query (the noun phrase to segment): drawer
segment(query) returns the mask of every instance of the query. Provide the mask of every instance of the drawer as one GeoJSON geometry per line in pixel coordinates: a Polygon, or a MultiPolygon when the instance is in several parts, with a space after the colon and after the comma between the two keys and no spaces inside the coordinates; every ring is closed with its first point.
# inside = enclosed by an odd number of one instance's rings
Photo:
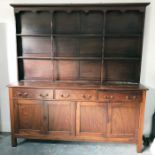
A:
{"type": "Polygon", "coordinates": [[[42,99],[53,99],[53,90],[47,89],[30,89],[24,88],[26,89],[22,88],[23,89],[19,88],[18,89],[14,89],[13,92],[13,97],[16,98],[27,98],[42,99]]]}
{"type": "Polygon", "coordinates": [[[87,100],[91,100],[95,101],[97,97],[96,90],[55,90],[55,99],[68,100],[82,100],[86,101],[87,100]]]}
{"type": "Polygon", "coordinates": [[[133,101],[131,102],[136,101],[140,101],[142,100],[142,96],[140,92],[110,92],[104,91],[106,92],[102,91],[99,91],[98,94],[98,100],[101,101],[106,101],[104,102],[109,101],[133,101]]]}

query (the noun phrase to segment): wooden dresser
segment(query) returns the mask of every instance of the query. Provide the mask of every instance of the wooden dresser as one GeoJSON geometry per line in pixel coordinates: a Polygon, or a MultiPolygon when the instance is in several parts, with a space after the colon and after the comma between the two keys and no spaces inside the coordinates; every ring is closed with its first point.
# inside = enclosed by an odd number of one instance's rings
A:
{"type": "Polygon", "coordinates": [[[143,33],[144,23],[145,9],[148,3],[130,3],[128,4],[55,4],[51,5],[35,4],[24,5],[22,4],[12,4],[15,11],[16,27],[17,49],[18,82],[9,85],[12,138],[12,146],[17,146],[17,138],[23,137],[31,139],[54,140],[83,141],[118,142],[133,143],[137,144],[137,151],[141,153],[142,147],[142,139],[144,116],[146,88],[140,84],[140,76],[142,52],[143,33]]]}

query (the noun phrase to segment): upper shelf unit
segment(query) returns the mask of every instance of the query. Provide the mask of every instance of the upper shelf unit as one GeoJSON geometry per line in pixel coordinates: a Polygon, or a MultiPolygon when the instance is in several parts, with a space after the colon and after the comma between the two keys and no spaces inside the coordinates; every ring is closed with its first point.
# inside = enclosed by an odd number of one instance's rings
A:
{"type": "Polygon", "coordinates": [[[39,80],[62,81],[68,81],[73,82],[77,81],[100,82],[100,83],[107,82],[129,82],[138,83],[140,80],[143,32],[144,22],[145,8],[148,3],[134,4],[87,4],[57,5],[59,4],[51,5],[20,5],[22,4],[13,5],[15,9],[16,25],[17,50],[18,64],[19,80],[39,80]]]}

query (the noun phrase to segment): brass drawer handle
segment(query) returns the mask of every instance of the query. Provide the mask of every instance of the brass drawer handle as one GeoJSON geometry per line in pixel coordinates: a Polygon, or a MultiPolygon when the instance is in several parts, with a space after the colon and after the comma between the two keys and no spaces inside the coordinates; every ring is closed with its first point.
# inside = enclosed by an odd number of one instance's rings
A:
{"type": "Polygon", "coordinates": [[[129,98],[129,96],[124,97],[128,100],[129,98]]]}
{"type": "Polygon", "coordinates": [[[26,93],[25,91],[23,94],[24,97],[27,97],[28,95],[27,91],[26,93]]]}
{"type": "Polygon", "coordinates": [[[63,98],[67,98],[71,95],[67,93],[65,94],[61,94],[61,97],[63,98]]]}
{"type": "Polygon", "coordinates": [[[22,96],[22,93],[19,92],[17,95],[20,97],[22,96]]]}
{"type": "Polygon", "coordinates": [[[27,92],[21,93],[20,91],[17,95],[20,97],[27,97],[28,95],[28,93],[27,92]]]}
{"type": "Polygon", "coordinates": [[[104,96],[104,99],[108,99],[108,96],[104,96]]]}
{"type": "Polygon", "coordinates": [[[135,100],[136,98],[136,96],[126,96],[126,99],[129,100],[135,100]]]}
{"type": "Polygon", "coordinates": [[[114,99],[114,96],[104,96],[104,99],[114,99]]]}
{"type": "Polygon", "coordinates": [[[88,94],[89,95],[84,94],[83,97],[85,99],[90,99],[92,96],[88,94]]]}
{"type": "Polygon", "coordinates": [[[110,96],[110,99],[114,99],[114,96],[110,96]]]}
{"type": "Polygon", "coordinates": [[[49,94],[39,94],[41,95],[39,96],[44,98],[49,96],[49,94]]]}

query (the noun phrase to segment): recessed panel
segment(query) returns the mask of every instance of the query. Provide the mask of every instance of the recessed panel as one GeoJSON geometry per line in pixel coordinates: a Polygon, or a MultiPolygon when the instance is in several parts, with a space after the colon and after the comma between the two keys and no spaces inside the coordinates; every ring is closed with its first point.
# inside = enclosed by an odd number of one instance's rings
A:
{"type": "Polygon", "coordinates": [[[97,11],[91,11],[87,13],[81,12],[80,15],[81,29],[81,33],[91,33],[102,34],[103,30],[103,20],[104,22],[103,16],[103,12],[97,11]]]}
{"type": "Polygon", "coordinates": [[[39,105],[22,104],[21,104],[19,105],[18,106],[18,115],[19,125],[19,129],[23,129],[36,130],[40,130],[41,128],[41,119],[42,113],[41,106],[39,105]]]}
{"type": "Polygon", "coordinates": [[[24,37],[20,38],[22,39],[21,45],[22,43],[22,49],[21,53],[17,54],[20,56],[24,56],[33,57],[33,56],[40,57],[51,56],[52,54],[52,48],[51,39],[47,37],[24,37]]]}
{"type": "Polygon", "coordinates": [[[50,104],[49,105],[49,131],[57,131],[70,132],[72,127],[71,128],[72,119],[72,115],[70,114],[72,114],[70,102],[54,102],[50,104]]]}
{"type": "Polygon", "coordinates": [[[85,38],[80,38],[79,43],[80,41],[80,48],[79,46],[80,56],[87,57],[87,56],[90,57],[101,57],[102,55],[102,38],[98,37],[87,38],[87,37],[85,38]]]}
{"type": "Polygon", "coordinates": [[[136,37],[137,38],[117,38],[113,37],[115,38],[106,38],[105,41],[105,52],[104,56],[107,57],[139,57],[141,56],[141,52],[139,48],[140,48],[140,39],[136,37]]]}
{"type": "Polygon", "coordinates": [[[137,11],[128,11],[124,12],[116,11],[112,11],[107,13],[106,22],[107,22],[106,27],[106,33],[109,34],[140,34],[142,31],[142,24],[143,22],[142,17],[142,13],[141,13],[137,11]]]}
{"type": "Polygon", "coordinates": [[[79,22],[80,18],[79,17],[79,13],[77,12],[69,12],[71,13],[60,11],[58,11],[54,13],[54,32],[57,33],[78,33],[79,31],[79,22]]]}
{"type": "Polygon", "coordinates": [[[23,12],[23,14],[22,12],[20,16],[21,24],[21,30],[18,30],[19,33],[28,34],[50,34],[51,32],[51,14],[46,12],[39,12],[35,13],[31,12],[23,12]]]}
{"type": "Polygon", "coordinates": [[[89,134],[94,133],[94,135],[98,133],[100,133],[104,134],[106,131],[106,125],[107,113],[105,105],[102,105],[94,103],[95,104],[91,103],[87,103],[87,105],[83,105],[81,102],[80,109],[80,133],[85,133],[89,134]]]}
{"type": "Polygon", "coordinates": [[[76,38],[72,38],[60,37],[56,37],[54,42],[55,44],[56,56],[65,57],[70,57],[77,56],[78,54],[77,48],[78,44],[78,42],[76,38]]]}
{"type": "Polygon", "coordinates": [[[48,60],[30,60],[27,59],[23,60],[23,69],[24,79],[29,80],[34,80],[32,79],[39,80],[52,80],[53,72],[53,68],[52,61],[48,60]]]}
{"type": "Polygon", "coordinates": [[[140,72],[140,61],[133,61],[135,60],[128,61],[120,60],[122,61],[116,60],[106,60],[104,64],[105,68],[106,78],[107,81],[120,82],[139,82],[140,75],[139,70],[140,72]]]}
{"type": "Polygon", "coordinates": [[[120,105],[118,106],[116,106],[115,102],[113,105],[112,103],[111,118],[111,134],[112,136],[116,136],[117,137],[122,135],[123,136],[134,136],[135,134],[135,130],[137,127],[137,122],[138,124],[137,117],[137,110],[133,103],[125,103],[124,107],[121,103],[116,103],[120,105]]]}
{"type": "Polygon", "coordinates": [[[79,71],[78,73],[79,67],[79,62],[77,61],[63,60],[65,61],[61,60],[58,60],[60,61],[56,61],[57,69],[57,78],[55,79],[59,80],[63,80],[61,81],[66,80],[76,80],[78,79],[79,71]]]}
{"type": "Polygon", "coordinates": [[[95,81],[100,80],[101,70],[101,62],[95,61],[80,61],[80,79],[83,80],[90,80],[95,81]]]}

